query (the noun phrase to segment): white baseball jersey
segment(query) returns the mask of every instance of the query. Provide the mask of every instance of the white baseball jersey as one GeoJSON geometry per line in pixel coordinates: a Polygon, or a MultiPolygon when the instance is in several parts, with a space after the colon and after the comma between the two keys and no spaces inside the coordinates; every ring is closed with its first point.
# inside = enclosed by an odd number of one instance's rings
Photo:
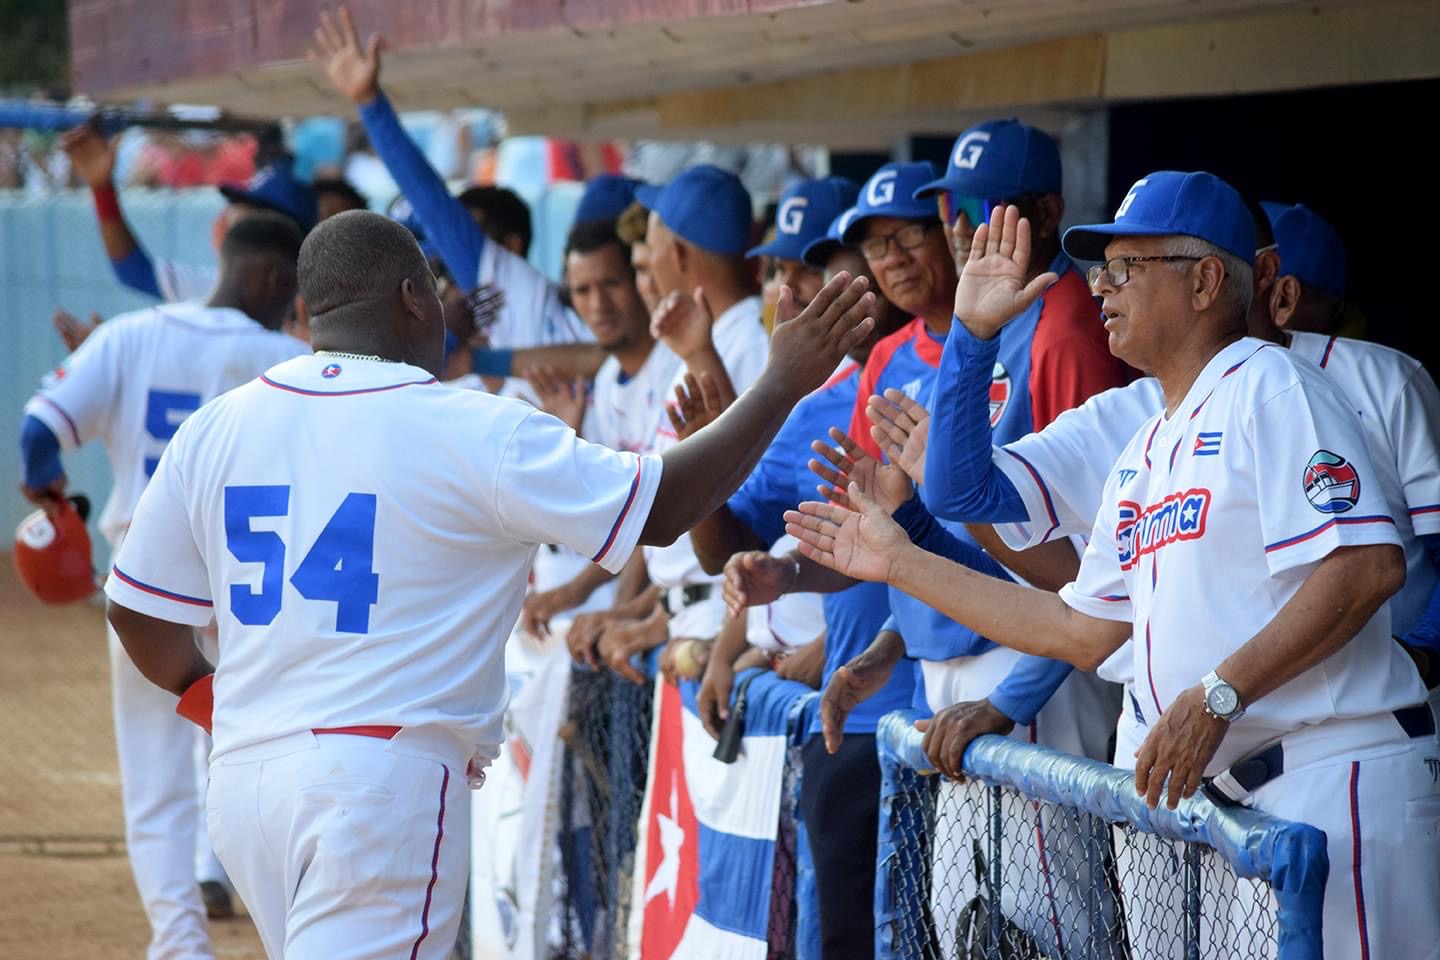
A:
{"type": "Polygon", "coordinates": [[[656,342],[638,372],[627,378],[614,355],[607,358],[596,375],[585,426],[587,438],[615,449],[646,453],[654,448],[659,431],[670,426],[664,408],[674,399],[673,385],[678,375],[683,376],[684,364],[666,345],[656,342]]]}
{"type": "MultiPolygon", "coordinates": [[[[716,318],[712,330],[712,339],[737,395],[749,387],[762,373],[768,357],[769,340],[761,320],[761,300],[757,295],[740,300],[716,318]]],[[[645,558],[651,580],[665,588],[704,583],[716,583],[720,579],[705,574],[696,557],[687,532],[669,547],[645,547],[645,558]]],[[[661,452],[678,442],[667,419],[661,418],[654,450],[661,452]]],[[[685,369],[682,364],[665,393],[673,397],[674,388],[684,382],[685,369]]]]}
{"type": "Polygon", "coordinates": [[[661,478],[661,460],[614,451],[582,440],[560,421],[518,401],[446,387],[413,366],[322,354],[288,361],[202,409],[179,430],[140,502],[106,589],[111,599],[140,613],[197,625],[216,615],[220,652],[215,682],[214,757],[246,745],[314,728],[376,724],[443,729],[462,738],[487,760],[497,755],[506,696],[502,647],[517,618],[537,544],[566,543],[612,572],[619,572],[642,532],[661,478]]]}
{"type": "Polygon", "coordinates": [[[510,349],[577,342],[593,342],[593,336],[583,322],[561,299],[560,288],[526,260],[497,243],[486,240],[481,253],[477,281],[478,288],[490,287],[500,292],[491,319],[476,318],[490,345],[496,349],[510,349]]]}
{"type": "MultiPolygon", "coordinates": [[[[1156,415],[1139,430],[1112,468],[1077,580],[1059,592],[1065,603],[1090,616],[1133,623],[1136,687],[1146,720],[1152,723],[1177,695],[1193,685],[1269,623],[1323,558],[1341,546],[1399,543],[1362,431],[1350,405],[1318,369],[1275,344],[1244,338],[1224,348],[1207,364],[1171,417],[1156,415]]],[[[1263,744],[1306,725],[1333,719],[1365,716],[1422,702],[1426,693],[1409,658],[1391,638],[1388,608],[1384,608],[1340,651],[1256,703],[1232,726],[1206,773],[1213,774],[1263,744]]]]}
{"type": "Polygon", "coordinates": [[[96,438],[103,439],[113,474],[113,489],[98,522],[102,534],[113,544],[121,536],[162,453],[182,422],[207,401],[253,378],[277,363],[309,352],[310,346],[288,335],[266,329],[238,310],[183,303],[131,312],[104,322],[46,382],[24,410],[46,423],[67,451],[96,438]]]}

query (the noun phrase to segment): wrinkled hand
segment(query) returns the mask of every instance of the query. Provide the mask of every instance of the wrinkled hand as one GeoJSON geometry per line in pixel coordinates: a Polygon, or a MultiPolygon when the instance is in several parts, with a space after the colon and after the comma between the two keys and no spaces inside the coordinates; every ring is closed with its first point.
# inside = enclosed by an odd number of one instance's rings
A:
{"type": "Polygon", "coordinates": [[[663,343],[683,360],[688,360],[712,346],[713,313],[702,288],[697,287],[689,297],[675,290],[661,300],[652,313],[651,322],[651,334],[663,343]]]}
{"type": "Polygon", "coordinates": [[[724,662],[719,658],[711,658],[706,667],[697,696],[697,710],[703,727],[710,736],[718,741],[722,730],[730,714],[730,697],[734,686],[735,672],[733,665],[724,662]]]}
{"type": "Polygon", "coordinates": [[[985,699],[954,704],[939,711],[933,718],[916,722],[916,729],[926,733],[921,745],[930,762],[938,772],[957,782],[964,782],[963,758],[966,749],[976,737],[987,734],[1007,735],[1014,727],[1014,722],[985,699]]]}
{"type": "Polygon", "coordinates": [[[781,288],[776,308],[776,325],[772,335],[767,370],[774,369],[780,376],[781,381],[804,395],[821,386],[850,351],[874,330],[875,295],[868,291],[869,280],[864,277],[853,278],[843,270],[832,278],[802,311],[796,312],[794,294],[787,285],[781,288]]]}
{"type": "Polygon", "coordinates": [[[29,487],[22,483],[19,487],[23,497],[29,502],[43,509],[48,516],[53,519],[59,516],[66,504],[65,494],[67,483],[67,477],[62,473],[44,487],[29,487]]]}
{"type": "Polygon", "coordinates": [[[380,50],[383,42],[378,34],[372,34],[362,47],[347,6],[341,5],[338,12],[338,23],[326,12],[322,12],[320,24],[314,32],[314,46],[307,51],[310,60],[322,66],[331,84],[338,92],[357,105],[369,104],[379,95],[380,50]]]}
{"type": "Polygon", "coordinates": [[[117,152],[114,143],[103,136],[92,125],[86,124],[65,132],[60,139],[61,146],[67,155],[74,170],[92,189],[112,185],[117,152]]]}
{"type": "Polygon", "coordinates": [[[561,420],[578,433],[583,421],[587,400],[586,380],[578,376],[572,382],[562,377],[553,366],[543,365],[526,368],[523,372],[524,377],[534,390],[541,404],[541,409],[561,420]]]}
{"type": "Polygon", "coordinates": [[[683,385],[677,385],[675,389],[676,402],[666,405],[665,411],[677,438],[684,440],[718,418],[727,406],[722,400],[719,388],[714,379],[708,372],[702,372],[698,380],[692,373],[685,372],[683,385]]]}
{"type": "Polygon", "coordinates": [[[918,486],[925,483],[925,462],[929,423],[929,411],[898,389],[890,388],[885,391],[884,396],[873,396],[867,401],[866,415],[872,424],[871,436],[891,463],[899,466],[918,486]]]}
{"type": "Polygon", "coordinates": [[[95,330],[104,319],[96,312],[91,312],[88,322],[80,320],[63,309],[57,307],[52,314],[52,324],[70,352],[74,352],[95,330]]]}
{"type": "Polygon", "coordinates": [[[879,463],[840,429],[831,427],[828,435],[838,446],[832,447],[819,440],[812,442],[812,449],[830,465],[814,459],[808,462],[809,469],[824,481],[817,489],[821,496],[842,507],[854,509],[845,491],[850,483],[856,484],[865,495],[874,499],[887,515],[891,514],[914,495],[914,487],[910,478],[898,465],[879,463]]]}
{"type": "Polygon", "coordinates": [[[974,236],[969,255],[957,284],[954,305],[955,314],[971,334],[982,340],[992,339],[1005,324],[1028,308],[1058,276],[1052,272],[1047,272],[1026,283],[1031,251],[1031,226],[1028,219],[1020,217],[1018,206],[1002,205],[994,209],[988,224],[981,225],[974,236]]]}
{"type": "Polygon", "coordinates": [[[668,641],[668,616],[662,608],[658,607],[649,617],[640,621],[617,621],[607,624],[601,634],[597,647],[599,655],[603,661],[612,671],[636,684],[644,684],[646,677],[630,662],[631,657],[662,645],[668,641]]]}
{"type": "Polygon", "coordinates": [[[723,595],[728,614],[732,617],[742,616],[748,606],[762,606],[773,602],[793,588],[798,576],[797,564],[793,556],[775,556],[765,551],[748,551],[732,555],[726,564],[724,571],[723,595]]]}
{"type": "Polygon", "coordinates": [[[834,672],[822,695],[820,710],[823,736],[827,752],[834,755],[843,743],[843,730],[846,719],[855,708],[883,688],[890,678],[903,650],[903,642],[897,634],[886,632],[880,634],[870,646],[834,672]]]}
{"type": "Polygon", "coordinates": [[[1201,783],[1204,772],[1228,730],[1228,723],[1210,716],[1205,710],[1203,688],[1196,686],[1181,693],[1162,714],[1136,753],[1135,776],[1136,791],[1152,809],[1158,807],[1163,791],[1169,809],[1175,809],[1181,799],[1192,796],[1201,783]]]}
{"type": "Polygon", "coordinates": [[[812,501],[801,503],[798,510],[785,512],[786,532],[800,540],[799,551],[803,556],[855,579],[882,582],[888,582],[896,556],[911,546],[906,533],[875,501],[864,495],[856,484],[850,483],[848,496],[853,509],[812,501]]]}
{"type": "Polygon", "coordinates": [[[613,610],[591,612],[578,615],[574,618],[565,637],[567,647],[574,661],[593,670],[598,668],[597,646],[604,627],[620,618],[613,610]]]}
{"type": "Polygon", "coordinates": [[[700,680],[709,661],[713,643],[694,637],[672,637],[665,646],[658,658],[657,667],[664,679],[671,684],[677,684],[681,679],[700,680]]]}
{"type": "Polygon", "coordinates": [[[521,625],[524,631],[535,637],[549,638],[549,623],[552,618],[581,605],[587,598],[579,595],[573,583],[567,583],[551,590],[529,594],[523,603],[521,625]]]}
{"type": "Polygon", "coordinates": [[[778,677],[803,684],[813,689],[819,690],[823,674],[825,659],[825,643],[822,637],[795,650],[781,660],[775,668],[775,672],[778,677]]]}

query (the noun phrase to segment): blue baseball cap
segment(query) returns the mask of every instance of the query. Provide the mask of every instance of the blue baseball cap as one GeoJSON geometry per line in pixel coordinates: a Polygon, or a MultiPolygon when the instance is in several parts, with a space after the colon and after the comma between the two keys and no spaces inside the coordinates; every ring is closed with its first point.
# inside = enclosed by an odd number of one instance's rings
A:
{"type": "Polygon", "coordinates": [[[636,188],[635,197],[643,206],[659,215],[661,221],[674,233],[690,243],[716,254],[737,256],[743,254],[751,244],[753,211],[749,193],[737,175],[712,165],[701,164],[686,169],[662,187],[644,183],[636,188]]]}
{"type": "Polygon", "coordinates": [[[409,200],[401,194],[391,202],[387,210],[387,215],[410,231],[419,245],[422,252],[427,259],[437,259],[440,255],[438,249],[426,239],[425,231],[409,200]]]}
{"type": "Polygon", "coordinates": [[[929,161],[904,163],[887,163],[871,176],[860,192],[856,208],[856,215],[845,227],[841,235],[842,241],[848,244],[859,240],[865,220],[872,217],[885,216],[909,219],[938,219],[938,212],[934,202],[917,200],[915,194],[919,187],[935,177],[935,168],[929,161]]]}
{"type": "Polygon", "coordinates": [[[1065,252],[1076,260],[1099,261],[1105,258],[1105,246],[1113,237],[1185,235],[1205,240],[1249,263],[1253,261],[1256,249],[1254,220],[1248,206],[1235,189],[1214,175],[1204,172],[1161,171],[1149,174],[1135,182],[1116,211],[1113,223],[1076,226],[1064,232],[1062,243],[1065,252]]]}
{"type": "Polygon", "coordinates": [[[318,204],[317,195],[310,185],[298,180],[294,175],[291,160],[282,158],[258,170],[246,185],[221,185],[218,190],[230,201],[272,210],[290,216],[306,232],[314,228],[318,220],[318,204]]]}
{"type": "Polygon", "coordinates": [[[590,180],[586,185],[576,210],[575,223],[595,221],[614,220],[634,202],[636,188],[642,181],[616,174],[600,174],[590,180]]]}
{"type": "Polygon", "coordinates": [[[946,191],[965,196],[996,201],[1009,200],[1030,193],[1048,194],[1062,192],[1062,170],[1058,144],[1051,136],[1036,128],[1012,118],[986,121],[971,127],[959,136],[953,145],[945,174],[919,187],[914,196],[918,199],[946,191]]]}
{"type": "Polygon", "coordinates": [[[1262,207],[1272,227],[1280,258],[1280,274],[1294,276],[1303,283],[1336,297],[1345,297],[1348,281],[1348,261],[1343,242],[1338,232],[1315,212],[1302,205],[1289,205],[1271,202],[1261,202],[1262,207]]]}
{"type": "Polygon", "coordinates": [[[859,190],[858,185],[848,178],[833,176],[820,179],[803,181],[783,193],[777,208],[775,238],[768,243],[748,250],[747,256],[772,256],[780,259],[802,261],[806,250],[814,241],[824,239],[828,228],[840,214],[855,204],[859,190]]]}
{"type": "Polygon", "coordinates": [[[823,269],[837,249],[845,246],[842,237],[846,229],[858,215],[858,208],[850,207],[841,213],[831,221],[824,236],[818,238],[809,243],[802,253],[802,261],[808,265],[823,269]]]}

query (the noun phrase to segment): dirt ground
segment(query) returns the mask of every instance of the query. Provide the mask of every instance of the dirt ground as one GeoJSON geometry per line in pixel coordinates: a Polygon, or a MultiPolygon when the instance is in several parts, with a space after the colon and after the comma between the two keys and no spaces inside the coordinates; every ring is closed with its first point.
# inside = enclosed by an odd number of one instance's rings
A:
{"type": "MultiPolygon", "coordinates": [[[[91,960],[95,958],[143,958],[149,933],[124,852],[118,773],[110,716],[108,665],[102,616],[98,604],[48,609],[31,598],[17,582],[9,554],[0,554],[0,729],[6,734],[0,738],[0,956],[10,960],[91,960]]],[[[216,957],[263,960],[264,955],[248,918],[210,924],[216,957]]]]}

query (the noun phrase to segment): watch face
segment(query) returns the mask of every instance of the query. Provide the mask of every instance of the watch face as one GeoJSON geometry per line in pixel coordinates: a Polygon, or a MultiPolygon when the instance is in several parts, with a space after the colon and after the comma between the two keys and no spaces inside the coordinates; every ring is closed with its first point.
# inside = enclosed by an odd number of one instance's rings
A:
{"type": "Polygon", "coordinates": [[[1238,695],[1234,688],[1223,684],[1212,689],[1207,695],[1207,700],[1211,711],[1221,717],[1227,716],[1235,711],[1239,705],[1238,695]]]}

